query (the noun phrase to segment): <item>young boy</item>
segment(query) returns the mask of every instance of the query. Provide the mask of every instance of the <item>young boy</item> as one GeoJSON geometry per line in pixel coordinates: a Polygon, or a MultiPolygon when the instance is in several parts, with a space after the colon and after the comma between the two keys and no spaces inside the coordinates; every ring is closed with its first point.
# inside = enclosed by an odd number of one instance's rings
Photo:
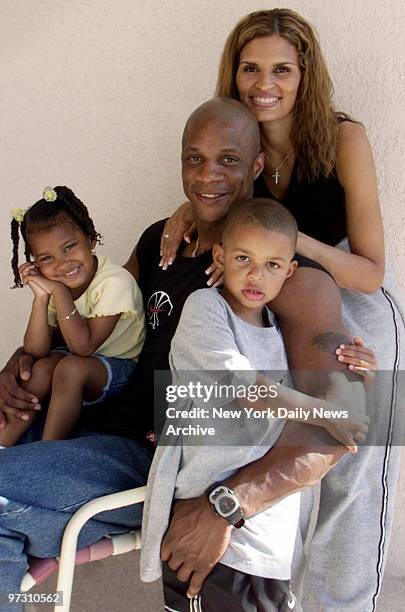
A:
{"type": "MultiPolygon", "coordinates": [[[[184,446],[159,446],[150,472],[147,510],[144,515],[143,534],[142,573],[145,580],[157,578],[160,543],[168,524],[172,499],[188,499],[198,497],[207,491],[207,501],[220,520],[225,520],[230,526],[229,542],[222,558],[208,577],[194,609],[239,610],[244,592],[249,599],[254,592],[259,609],[300,610],[289,585],[291,564],[299,513],[299,494],[290,495],[279,503],[245,520],[239,501],[233,491],[223,482],[241,467],[262,457],[274,444],[283,430],[285,419],[269,418],[244,419],[206,418],[185,419],[179,423],[206,426],[215,424],[215,437],[210,441],[208,436],[190,438],[180,426],[184,446]]],[[[297,264],[294,258],[297,236],[297,226],[291,214],[281,204],[265,199],[255,199],[233,206],[225,222],[222,235],[222,245],[215,245],[213,252],[215,262],[224,269],[224,289],[201,289],[194,292],[187,299],[171,345],[170,362],[174,384],[187,384],[197,378],[213,385],[218,381],[232,387],[277,383],[283,378],[288,368],[282,339],[267,304],[277,296],[286,280],[293,274],[297,264]],[[269,380],[260,371],[277,371],[277,379],[269,380]]],[[[272,406],[312,408],[326,403],[279,385],[277,396],[250,404],[255,410],[272,406]]],[[[176,574],[165,564],[163,568],[166,609],[179,610],[188,609],[185,596],[188,586],[177,579],[176,574]]],[[[185,399],[175,408],[229,408],[229,398],[211,396],[208,402],[185,399]]],[[[357,414],[347,442],[363,436],[365,420],[357,414]]]]}

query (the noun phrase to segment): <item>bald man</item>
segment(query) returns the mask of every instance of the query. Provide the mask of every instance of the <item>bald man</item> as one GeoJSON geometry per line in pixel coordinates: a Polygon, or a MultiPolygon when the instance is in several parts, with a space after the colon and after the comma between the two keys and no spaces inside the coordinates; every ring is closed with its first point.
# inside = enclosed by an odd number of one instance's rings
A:
{"type": "MultiPolygon", "coordinates": [[[[153,370],[168,369],[168,353],[184,302],[190,293],[207,285],[206,270],[212,262],[211,246],[220,239],[223,219],[232,204],[251,195],[253,181],[263,167],[256,121],[246,108],[237,101],[216,99],[203,105],[190,117],[183,140],[182,162],[184,190],[198,209],[198,234],[192,242],[181,246],[181,256],[166,272],[160,268],[160,237],[165,221],[157,222],[145,231],[126,265],[138,280],[143,293],[147,320],[146,340],[136,371],[127,389],[96,409],[87,408],[72,440],[40,443],[42,419],[38,418],[19,446],[0,450],[0,583],[2,592],[18,592],[29,554],[39,557],[57,556],[65,524],[82,504],[101,495],[145,484],[153,450],[148,434],[153,428],[153,370]]],[[[290,425],[283,435],[300,441],[300,447],[275,447],[261,459],[234,474],[228,483],[237,496],[245,516],[250,516],[322,477],[347,450],[341,447],[318,446],[320,439],[329,440],[322,432],[290,425]]],[[[302,267],[274,305],[287,339],[295,335],[295,347],[308,367],[332,369],[340,367],[332,353],[345,334],[340,319],[339,295],[332,279],[320,268],[302,267]],[[315,288],[320,301],[314,300],[315,288]]],[[[165,541],[165,557],[191,571],[189,594],[196,594],[209,571],[222,555],[232,528],[212,511],[204,498],[179,502],[174,506],[172,522],[165,541]],[[188,535],[193,546],[183,549],[183,535],[188,535]]],[[[15,414],[22,416],[25,410],[32,410],[33,399],[18,383],[29,378],[31,358],[17,351],[0,374],[0,415],[15,414]]],[[[90,520],[81,532],[78,546],[85,546],[107,535],[139,527],[142,509],[139,505],[105,513],[90,520]]],[[[291,354],[297,368],[300,360],[291,354]]],[[[9,609],[0,603],[1,612],[9,609]]]]}
{"type": "MultiPolygon", "coordinates": [[[[205,493],[193,499],[187,499],[193,480],[205,482],[206,447],[194,448],[194,464],[199,466],[193,476],[178,448],[161,446],[155,457],[148,485],[148,495],[143,527],[142,574],[144,580],[155,580],[160,576],[159,551],[162,536],[169,525],[162,547],[165,604],[167,610],[183,611],[193,609],[244,612],[301,609],[289,587],[290,565],[296,525],[290,503],[281,511],[285,521],[269,520],[267,540],[257,553],[262,562],[267,558],[267,568],[261,576],[254,575],[247,569],[258,564],[248,545],[249,520],[239,533],[233,523],[216,514],[205,493]],[[217,563],[226,551],[233,536],[247,557],[239,562],[229,554],[224,563],[217,563]],[[182,497],[173,505],[171,522],[168,526],[172,495],[176,495],[176,473],[180,470],[182,497]],[[272,533],[285,541],[281,559],[272,541],[272,533]],[[186,594],[194,599],[189,603],[186,594]]],[[[164,221],[159,222],[144,232],[129,267],[135,272],[138,263],[140,286],[147,301],[150,324],[149,337],[155,334],[156,342],[171,339],[186,297],[194,290],[206,286],[206,269],[211,265],[211,247],[221,240],[224,219],[233,205],[251,196],[254,180],[262,170],[264,161],[260,148],[260,136],[254,116],[236,100],[214,99],[200,106],[188,119],[182,141],[182,174],[184,191],[192,206],[197,231],[190,244],[181,244],[181,254],[165,272],[157,267],[160,258],[159,245],[164,221]]],[[[308,427],[289,424],[277,445],[262,458],[240,469],[222,483],[230,492],[230,500],[237,504],[240,511],[231,515],[234,520],[255,515],[291,494],[320,479],[347,450],[342,448],[321,446],[321,440],[328,441],[327,435],[308,427]],[[281,446],[300,440],[300,448],[281,446]]],[[[295,282],[286,287],[286,294],[279,297],[275,306],[288,335],[292,334],[296,351],[290,357],[304,368],[310,363],[328,369],[337,369],[333,352],[344,332],[339,316],[340,298],[334,281],[318,266],[302,259],[295,282]],[[329,297],[323,310],[315,299],[314,286],[329,297]],[[318,344],[321,337],[330,343],[330,353],[318,344]],[[314,320],[314,311],[320,312],[314,320]]],[[[240,448],[229,446],[226,455],[238,454],[235,464],[240,465],[240,448]]],[[[210,484],[215,486],[215,473],[210,484]]],[[[210,460],[216,451],[212,447],[210,460]]]]}

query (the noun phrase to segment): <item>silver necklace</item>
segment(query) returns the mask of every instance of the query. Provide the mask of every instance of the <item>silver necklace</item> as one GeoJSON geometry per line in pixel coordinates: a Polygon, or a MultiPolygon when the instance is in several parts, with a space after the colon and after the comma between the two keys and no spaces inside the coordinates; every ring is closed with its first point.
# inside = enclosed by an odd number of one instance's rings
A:
{"type": "Polygon", "coordinates": [[[287,161],[290,157],[294,150],[293,148],[282,161],[278,166],[277,168],[274,168],[269,158],[267,158],[271,167],[274,171],[275,172],[271,175],[276,185],[278,185],[279,180],[280,176],[279,170],[287,161]]]}
{"type": "Polygon", "coordinates": [[[199,236],[197,236],[196,244],[194,249],[191,254],[191,257],[194,258],[195,258],[199,249],[200,241],[199,236]]]}

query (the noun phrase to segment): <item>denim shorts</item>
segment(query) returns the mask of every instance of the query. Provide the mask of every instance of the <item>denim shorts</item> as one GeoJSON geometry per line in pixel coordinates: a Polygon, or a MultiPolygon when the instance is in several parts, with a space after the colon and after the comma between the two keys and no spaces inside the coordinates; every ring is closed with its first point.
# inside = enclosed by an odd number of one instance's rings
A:
{"type": "MultiPolygon", "coordinates": [[[[109,397],[119,392],[122,388],[126,386],[137,364],[133,360],[129,359],[111,357],[107,357],[97,352],[90,355],[100,360],[104,365],[107,371],[107,381],[101,392],[100,396],[96,399],[91,401],[83,401],[83,405],[92,405],[100,403],[109,397]]],[[[63,353],[67,355],[71,355],[70,351],[64,347],[57,347],[50,352],[53,353],[63,353]]]]}

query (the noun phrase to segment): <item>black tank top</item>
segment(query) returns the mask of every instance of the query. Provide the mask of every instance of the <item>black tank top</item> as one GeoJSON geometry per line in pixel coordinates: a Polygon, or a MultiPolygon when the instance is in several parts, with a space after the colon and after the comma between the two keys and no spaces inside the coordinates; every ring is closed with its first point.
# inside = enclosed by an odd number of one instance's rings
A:
{"type": "Polygon", "coordinates": [[[306,181],[299,183],[296,174],[296,167],[294,167],[291,180],[286,197],[282,200],[278,200],[270,191],[262,174],[257,178],[254,184],[254,197],[260,197],[271,198],[280,202],[294,215],[300,231],[328,245],[334,246],[338,243],[347,235],[346,224],[345,197],[344,190],[336,176],[322,177],[311,183],[306,181]]]}

